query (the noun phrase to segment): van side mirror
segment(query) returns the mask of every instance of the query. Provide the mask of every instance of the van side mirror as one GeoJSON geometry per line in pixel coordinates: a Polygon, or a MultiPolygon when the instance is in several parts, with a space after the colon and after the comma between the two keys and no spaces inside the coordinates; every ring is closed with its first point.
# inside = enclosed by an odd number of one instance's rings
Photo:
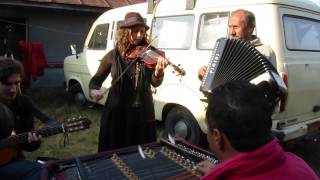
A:
{"type": "Polygon", "coordinates": [[[76,58],[78,58],[78,56],[76,48],[76,44],[72,44],[70,45],[71,53],[72,55],[76,55],[76,58]]]}

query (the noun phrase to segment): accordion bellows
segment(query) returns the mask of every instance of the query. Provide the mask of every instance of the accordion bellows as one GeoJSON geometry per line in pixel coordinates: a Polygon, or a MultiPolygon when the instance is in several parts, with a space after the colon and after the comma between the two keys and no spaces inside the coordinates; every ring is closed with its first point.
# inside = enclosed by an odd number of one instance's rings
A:
{"type": "Polygon", "coordinates": [[[200,90],[204,92],[211,92],[217,87],[224,84],[229,81],[236,80],[245,80],[249,81],[254,84],[258,84],[264,81],[266,81],[279,90],[286,93],[286,86],[282,80],[279,76],[275,68],[268,59],[257,50],[250,42],[236,39],[220,38],[216,42],[205,74],[203,78],[200,90]]]}

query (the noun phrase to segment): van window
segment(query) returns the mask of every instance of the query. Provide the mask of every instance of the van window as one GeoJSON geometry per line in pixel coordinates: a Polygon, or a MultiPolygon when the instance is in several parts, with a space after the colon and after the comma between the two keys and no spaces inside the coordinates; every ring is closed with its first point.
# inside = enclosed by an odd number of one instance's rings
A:
{"type": "Polygon", "coordinates": [[[156,18],[154,25],[152,29],[152,40],[153,40],[152,44],[156,47],[164,49],[188,49],[191,47],[193,30],[194,22],[194,16],[192,15],[181,15],[183,16],[162,17],[156,18]]]}
{"type": "Polygon", "coordinates": [[[119,20],[121,21],[117,21],[116,25],[117,23],[117,25],[116,29],[117,31],[124,22],[123,20],[119,20]]]}
{"type": "Polygon", "coordinates": [[[109,24],[99,24],[101,25],[97,25],[91,37],[88,45],[88,49],[98,50],[102,50],[106,49],[107,40],[108,34],[109,24]]]}
{"type": "Polygon", "coordinates": [[[215,43],[218,38],[225,37],[227,33],[228,21],[229,16],[229,12],[222,12],[220,13],[213,13],[205,14],[201,15],[200,19],[199,32],[197,42],[197,48],[200,49],[204,49],[208,50],[209,49],[213,49],[213,47],[215,43]]]}
{"type": "Polygon", "coordinates": [[[300,18],[302,17],[292,16],[287,15],[283,17],[284,27],[285,37],[286,47],[290,50],[295,50],[316,51],[320,51],[320,21],[312,19],[300,18]]]}
{"type": "Polygon", "coordinates": [[[119,29],[121,24],[123,24],[123,22],[125,21],[121,20],[119,21],[118,21],[115,23],[113,23],[112,30],[111,39],[114,40],[114,45],[115,45],[118,32],[119,29]],[[114,27],[115,25],[116,24],[116,27],[114,27]]]}

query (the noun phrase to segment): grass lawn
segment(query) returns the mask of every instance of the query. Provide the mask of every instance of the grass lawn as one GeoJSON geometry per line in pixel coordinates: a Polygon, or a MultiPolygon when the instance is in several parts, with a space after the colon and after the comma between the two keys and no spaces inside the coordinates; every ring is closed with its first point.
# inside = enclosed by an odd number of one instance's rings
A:
{"type": "MultiPolygon", "coordinates": [[[[48,157],[62,159],[71,158],[69,157],[91,154],[96,153],[97,149],[99,129],[100,120],[102,113],[103,106],[98,105],[93,108],[84,107],[80,107],[72,103],[68,103],[68,99],[67,94],[63,88],[33,88],[26,93],[40,109],[43,112],[53,119],[63,122],[67,119],[75,117],[84,116],[91,120],[90,128],[69,134],[69,143],[64,147],[64,138],[63,134],[58,134],[50,137],[44,138],[44,141],[41,146],[37,151],[29,152],[24,153],[27,159],[35,159],[38,157],[48,157]]],[[[157,126],[157,137],[159,138],[163,137],[163,128],[160,122],[157,126]]],[[[36,122],[36,128],[38,129],[46,126],[38,120],[36,122]]]]}
{"type": "MultiPolygon", "coordinates": [[[[102,107],[98,107],[91,109],[85,107],[81,107],[67,102],[67,95],[63,88],[33,88],[26,93],[33,101],[39,108],[39,109],[50,117],[59,121],[64,122],[66,119],[74,117],[85,116],[92,121],[91,122],[90,128],[69,134],[69,143],[64,147],[64,138],[63,134],[58,134],[44,139],[44,141],[39,149],[36,151],[28,153],[27,151],[25,154],[27,159],[34,159],[40,156],[47,157],[52,157],[62,159],[69,158],[69,157],[82,155],[95,153],[97,149],[100,117],[102,112],[102,107]]],[[[36,121],[36,128],[40,128],[46,126],[39,121],[36,121]]]]}

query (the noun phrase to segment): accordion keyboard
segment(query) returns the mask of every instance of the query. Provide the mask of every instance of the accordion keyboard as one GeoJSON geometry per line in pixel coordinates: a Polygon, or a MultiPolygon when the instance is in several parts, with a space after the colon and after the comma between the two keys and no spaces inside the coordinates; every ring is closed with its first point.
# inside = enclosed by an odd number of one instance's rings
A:
{"type": "Polygon", "coordinates": [[[207,67],[207,70],[203,78],[200,90],[204,92],[210,92],[217,87],[229,81],[236,80],[247,80],[256,84],[257,84],[263,81],[267,81],[272,83],[285,89],[285,85],[279,80],[277,71],[270,61],[257,50],[250,42],[236,39],[221,38],[217,40],[207,67]]]}

